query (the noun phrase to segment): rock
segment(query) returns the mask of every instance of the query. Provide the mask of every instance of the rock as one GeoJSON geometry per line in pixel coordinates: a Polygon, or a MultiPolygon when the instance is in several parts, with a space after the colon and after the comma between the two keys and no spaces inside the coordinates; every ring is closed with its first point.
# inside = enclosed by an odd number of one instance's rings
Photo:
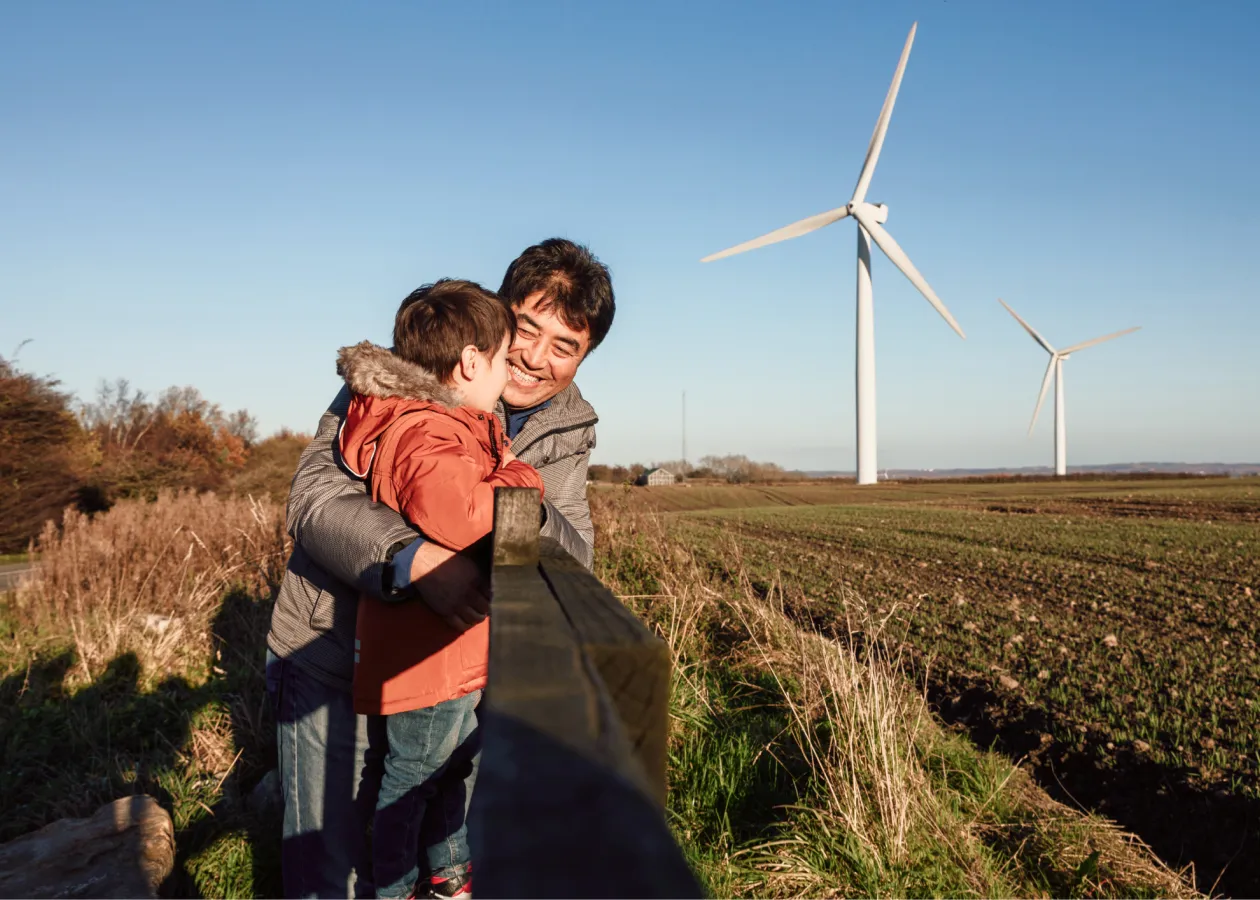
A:
{"type": "Polygon", "coordinates": [[[1007,675],[1001,675],[999,678],[999,682],[1001,686],[1009,690],[1015,690],[1019,688],[1019,682],[1015,679],[1007,675]]]}
{"type": "Polygon", "coordinates": [[[0,846],[0,897],[56,898],[75,897],[123,898],[128,897],[156,898],[158,888],[173,869],[175,849],[173,824],[167,812],[149,795],[133,795],[105,805],[89,818],[65,818],[0,846]]]}
{"type": "Polygon", "coordinates": [[[1118,638],[1113,634],[1107,634],[1103,639],[1103,644],[1109,648],[1115,648],[1118,644],[1118,638]]]}

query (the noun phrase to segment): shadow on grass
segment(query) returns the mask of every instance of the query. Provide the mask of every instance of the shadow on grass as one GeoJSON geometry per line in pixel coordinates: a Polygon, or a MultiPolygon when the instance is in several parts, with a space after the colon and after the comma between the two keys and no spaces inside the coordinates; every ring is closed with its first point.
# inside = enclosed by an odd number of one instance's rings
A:
{"type": "Polygon", "coordinates": [[[181,676],[168,676],[151,689],[141,691],[141,664],[134,653],[119,654],[89,685],[70,689],[65,681],[78,662],[69,648],[33,660],[27,669],[0,681],[0,821],[0,843],[65,817],[83,817],[120,796],[149,793],[171,814],[176,830],[176,860],[173,872],[162,887],[163,896],[281,895],[279,811],[250,803],[250,789],[275,764],[274,729],[262,671],[271,602],[238,592],[226,595],[212,627],[216,652],[209,678],[197,687],[181,676]]]}

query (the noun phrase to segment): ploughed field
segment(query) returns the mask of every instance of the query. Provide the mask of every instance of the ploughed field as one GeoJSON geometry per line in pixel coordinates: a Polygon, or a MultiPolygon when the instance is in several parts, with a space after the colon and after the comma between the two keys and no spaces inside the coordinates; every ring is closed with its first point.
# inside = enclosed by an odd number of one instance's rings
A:
{"type": "Polygon", "coordinates": [[[1260,499],[1260,478],[979,484],[908,482],[859,489],[851,485],[639,488],[635,501],[667,513],[674,534],[708,555],[714,567],[727,567],[735,551],[766,591],[780,583],[792,614],[841,639],[852,639],[849,626],[873,611],[906,650],[907,664],[925,684],[936,710],[981,743],[1025,760],[1043,786],[1063,800],[1101,811],[1144,838],[1169,864],[1195,863],[1201,886],[1232,894],[1260,895],[1260,499]]]}

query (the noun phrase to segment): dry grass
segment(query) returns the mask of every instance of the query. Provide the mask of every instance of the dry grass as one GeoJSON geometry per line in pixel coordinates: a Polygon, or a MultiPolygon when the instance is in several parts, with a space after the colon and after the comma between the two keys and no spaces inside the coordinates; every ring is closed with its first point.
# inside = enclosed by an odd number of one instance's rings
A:
{"type": "Polygon", "coordinates": [[[91,683],[109,662],[125,652],[135,652],[147,680],[201,670],[214,655],[209,628],[226,591],[235,586],[265,596],[278,584],[289,550],[282,507],[274,501],[167,492],[153,502],[125,501],[92,518],[69,508],[59,526],[49,522],[34,547],[38,573],[19,587],[13,610],[29,629],[23,633],[56,642],[68,633],[74,646],[79,679],[91,683]]]}
{"type": "Polygon", "coordinates": [[[272,597],[289,552],[282,506],[270,500],[165,493],[154,502],[124,501],[92,518],[68,511],[59,527],[48,525],[35,547],[36,570],[14,594],[0,597],[0,617],[15,639],[0,649],[0,806],[5,809],[0,841],[64,817],[88,815],[106,801],[135,792],[151,793],[171,813],[176,829],[177,867],[165,896],[279,895],[279,824],[251,814],[246,801],[253,783],[274,764],[274,729],[264,690],[263,650],[272,597]]]}

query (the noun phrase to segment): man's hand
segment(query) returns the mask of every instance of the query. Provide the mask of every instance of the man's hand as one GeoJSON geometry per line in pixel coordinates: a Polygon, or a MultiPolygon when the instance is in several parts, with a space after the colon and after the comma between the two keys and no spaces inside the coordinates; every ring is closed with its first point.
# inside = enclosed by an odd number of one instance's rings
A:
{"type": "Polygon", "coordinates": [[[470,559],[431,541],[425,541],[412,559],[411,578],[421,600],[454,629],[461,632],[484,620],[489,611],[489,587],[475,563],[470,559]]]}

